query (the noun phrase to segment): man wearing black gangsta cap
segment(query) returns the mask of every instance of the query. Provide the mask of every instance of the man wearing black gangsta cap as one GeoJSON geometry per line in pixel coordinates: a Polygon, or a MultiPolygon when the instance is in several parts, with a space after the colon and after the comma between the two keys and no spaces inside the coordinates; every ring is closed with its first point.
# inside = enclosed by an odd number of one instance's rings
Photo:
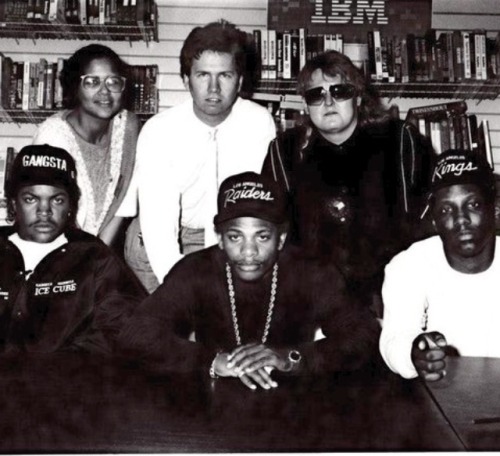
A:
{"type": "Polygon", "coordinates": [[[218,212],[214,219],[219,244],[189,255],[178,262],[166,277],[164,282],[137,310],[120,336],[120,345],[126,355],[144,362],[147,366],[156,370],[185,372],[198,370],[208,377],[237,377],[251,389],[276,387],[277,383],[270,375],[270,370],[292,373],[352,370],[360,367],[375,353],[377,337],[377,323],[346,296],[342,277],[337,269],[303,257],[299,251],[284,245],[287,233],[285,196],[274,182],[251,172],[228,177],[221,185],[218,195],[218,212]],[[325,338],[315,342],[315,331],[322,329],[325,338]],[[188,335],[194,331],[196,343],[188,342],[188,335]]]}
{"type": "Polygon", "coordinates": [[[497,325],[500,320],[500,257],[494,253],[496,243],[494,210],[495,187],[492,169],[481,156],[468,152],[451,150],[439,156],[434,170],[428,206],[437,235],[414,244],[407,250],[397,255],[386,267],[383,289],[384,311],[383,328],[380,341],[380,350],[388,366],[395,372],[406,378],[411,378],[419,375],[428,380],[438,380],[446,374],[445,358],[448,353],[471,356],[500,357],[500,332],[497,325]]]}
{"type": "Polygon", "coordinates": [[[74,159],[65,150],[47,145],[25,146],[16,157],[6,186],[9,216],[14,225],[0,229],[0,352],[33,352],[46,353],[62,350],[75,350],[106,354],[111,352],[113,341],[123,317],[145,297],[145,292],[133,275],[103,243],[93,236],[77,229],[75,223],[79,193],[74,159]]]}

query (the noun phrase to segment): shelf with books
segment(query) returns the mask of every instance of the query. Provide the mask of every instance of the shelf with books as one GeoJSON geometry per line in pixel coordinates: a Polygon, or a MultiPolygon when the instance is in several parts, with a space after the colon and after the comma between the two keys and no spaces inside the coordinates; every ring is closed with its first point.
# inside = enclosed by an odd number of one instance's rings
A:
{"type": "Polygon", "coordinates": [[[489,99],[494,100],[500,95],[500,81],[495,80],[489,81],[467,82],[453,83],[439,82],[407,83],[394,83],[374,82],[373,84],[377,89],[381,96],[389,98],[401,97],[406,98],[443,98],[460,99],[483,100],[489,99]]]}
{"type": "Polygon", "coordinates": [[[37,0],[0,0],[0,38],[27,39],[74,39],[97,40],[143,41],[158,41],[157,23],[158,11],[155,0],[37,0]]]}
{"type": "Polygon", "coordinates": [[[27,39],[37,40],[38,39],[68,39],[91,40],[134,41],[143,41],[147,42],[154,41],[158,42],[157,25],[92,25],[41,23],[21,22],[0,22],[0,38],[27,39]]]}
{"type": "Polygon", "coordinates": [[[425,106],[415,107],[408,110],[405,122],[412,124],[421,134],[429,139],[435,152],[439,154],[449,149],[463,149],[483,155],[494,170],[494,164],[489,129],[489,123],[487,119],[479,120],[475,114],[469,114],[467,103],[463,100],[425,106]]]}
{"type": "MultiPolygon", "coordinates": [[[[466,81],[458,83],[440,82],[409,82],[405,83],[387,82],[372,82],[372,85],[376,88],[381,97],[391,98],[401,97],[406,98],[453,98],[477,100],[496,99],[500,94],[500,80],[489,80],[485,81],[466,81]]],[[[279,94],[284,95],[296,93],[297,80],[262,80],[256,85],[255,92],[262,95],[267,94],[279,94]]]]}
{"type": "MultiPolygon", "coordinates": [[[[37,109],[29,111],[25,111],[21,109],[0,109],[0,123],[9,123],[26,124],[24,123],[36,124],[40,123],[58,111],[58,109],[52,109],[48,110],[44,109],[37,109]]],[[[134,111],[141,121],[144,122],[154,115],[156,113],[150,112],[138,112],[134,111]]]]}
{"type": "MultiPolygon", "coordinates": [[[[31,123],[39,123],[59,109],[64,108],[62,87],[59,81],[59,76],[64,66],[65,59],[60,56],[55,63],[41,57],[38,61],[16,61],[0,52],[0,122],[31,123]]],[[[143,119],[158,112],[158,65],[129,65],[126,77],[127,82],[126,93],[126,108],[138,114],[143,119]]]]}

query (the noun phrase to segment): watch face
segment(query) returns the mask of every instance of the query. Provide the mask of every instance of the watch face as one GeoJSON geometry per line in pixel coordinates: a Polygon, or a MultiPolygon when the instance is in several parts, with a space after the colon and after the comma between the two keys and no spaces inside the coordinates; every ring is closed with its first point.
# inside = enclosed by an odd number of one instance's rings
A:
{"type": "Polygon", "coordinates": [[[293,350],[289,353],[289,357],[290,361],[296,363],[300,361],[301,360],[301,356],[300,352],[296,351],[297,350],[293,350]]]}

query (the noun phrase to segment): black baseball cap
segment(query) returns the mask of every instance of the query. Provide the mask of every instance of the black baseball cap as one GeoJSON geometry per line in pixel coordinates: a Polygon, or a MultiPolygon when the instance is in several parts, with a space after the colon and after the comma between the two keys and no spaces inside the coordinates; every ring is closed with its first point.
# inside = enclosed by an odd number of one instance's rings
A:
{"type": "Polygon", "coordinates": [[[464,150],[449,150],[438,156],[432,175],[431,188],[431,193],[435,193],[439,189],[453,185],[464,184],[473,184],[481,186],[487,189],[495,188],[494,174],[491,167],[484,157],[478,153],[464,150]]]}
{"type": "Polygon", "coordinates": [[[78,189],[76,178],[76,165],[72,156],[64,149],[45,144],[43,145],[33,145],[25,146],[17,155],[14,161],[6,183],[6,192],[9,197],[14,197],[16,192],[22,187],[32,185],[48,185],[65,188],[69,192],[73,192],[78,189]]]}
{"type": "Polygon", "coordinates": [[[454,185],[459,185],[474,184],[485,190],[487,194],[495,194],[495,180],[493,170],[490,165],[484,157],[478,153],[469,150],[453,149],[445,152],[439,155],[434,166],[428,198],[428,202],[421,216],[422,219],[429,208],[429,203],[432,197],[440,189],[454,185]]]}
{"type": "Polygon", "coordinates": [[[217,225],[228,220],[240,217],[253,217],[265,220],[276,224],[280,224],[286,221],[287,217],[286,202],[286,195],[279,185],[273,180],[265,176],[252,172],[247,172],[231,176],[224,180],[221,185],[219,190],[217,203],[218,207],[218,212],[214,219],[214,224],[217,225]]]}

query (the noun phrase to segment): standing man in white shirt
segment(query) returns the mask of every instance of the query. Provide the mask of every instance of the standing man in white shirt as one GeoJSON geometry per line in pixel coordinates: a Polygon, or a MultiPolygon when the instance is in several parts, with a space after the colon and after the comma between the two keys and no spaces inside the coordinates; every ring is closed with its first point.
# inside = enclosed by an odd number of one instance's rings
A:
{"type": "Polygon", "coordinates": [[[421,377],[432,382],[446,376],[446,357],[451,354],[463,356],[500,357],[500,332],[497,327],[500,317],[500,255],[496,255],[495,214],[495,187],[493,171],[484,158],[469,151],[452,150],[439,155],[432,178],[429,208],[437,235],[415,243],[405,251],[395,256],[385,269],[385,278],[382,293],[384,304],[383,327],[380,342],[381,353],[390,369],[405,378],[421,377]]]}
{"type": "Polygon", "coordinates": [[[222,21],[193,29],[185,41],[180,56],[181,76],[185,86],[191,93],[190,100],[156,115],[145,124],[139,137],[137,149],[137,176],[139,215],[129,229],[125,254],[127,261],[150,292],[156,288],[173,265],[184,255],[211,245],[217,241],[212,222],[217,210],[216,201],[219,184],[228,176],[245,171],[260,172],[269,143],[275,136],[275,125],[272,117],[265,108],[251,101],[240,98],[239,94],[245,73],[247,34],[226,21],[222,21]]]}

